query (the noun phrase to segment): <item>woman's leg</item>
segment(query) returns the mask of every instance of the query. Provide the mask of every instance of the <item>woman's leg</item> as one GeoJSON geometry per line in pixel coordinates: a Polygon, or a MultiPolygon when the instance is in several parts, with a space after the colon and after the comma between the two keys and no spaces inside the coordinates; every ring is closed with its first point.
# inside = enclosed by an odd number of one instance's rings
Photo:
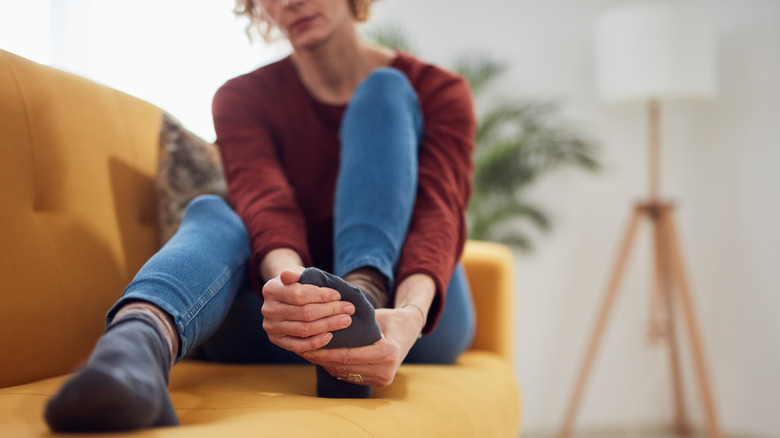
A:
{"type": "Polygon", "coordinates": [[[372,267],[384,277],[386,290],[392,290],[393,276],[407,232],[416,196],[419,146],[422,134],[423,120],[416,93],[403,72],[390,68],[380,68],[367,77],[356,90],[342,120],[340,131],[341,145],[340,169],[336,189],[334,211],[334,274],[342,277],[360,268],[372,267]]]}
{"type": "MultiPolygon", "coordinates": [[[[423,120],[416,94],[405,76],[398,70],[386,68],[377,70],[364,81],[356,91],[344,117],[341,128],[341,164],[335,200],[335,275],[346,276],[355,269],[369,267],[377,270],[386,278],[388,290],[392,288],[393,276],[406,235],[416,196],[418,151],[423,129],[423,120]]],[[[421,363],[452,363],[470,344],[474,334],[475,318],[472,300],[463,268],[459,265],[454,272],[448,288],[447,298],[441,319],[435,331],[419,340],[410,352],[407,361],[421,363]]]]}
{"type": "MultiPolygon", "coordinates": [[[[338,288],[337,277],[341,277],[364,293],[366,300],[359,292],[354,301],[356,312],[350,329],[369,334],[366,338],[345,336],[339,339],[340,332],[335,333],[332,343],[344,346],[362,346],[381,336],[371,307],[384,307],[387,301],[387,291],[392,290],[395,271],[408,228],[416,197],[419,147],[422,133],[423,121],[416,93],[403,73],[393,68],[380,68],[371,73],[356,89],[344,115],[339,132],[341,142],[340,161],[334,204],[334,278],[324,275],[325,283],[317,285],[338,288]]],[[[322,367],[317,366],[317,394],[322,397],[355,398],[371,397],[371,387],[343,382],[329,375],[322,367]]]]}
{"type": "Polygon", "coordinates": [[[246,277],[246,263],[250,254],[247,233],[239,217],[217,196],[203,196],[194,200],[187,208],[179,230],[167,244],[144,265],[107,316],[107,329],[96,346],[85,368],[68,382],[48,403],[45,416],[51,428],[57,431],[126,430],[178,423],[167,390],[168,375],[175,350],[180,358],[213,333],[223,320],[238,289],[246,277]],[[166,325],[175,326],[176,346],[172,350],[166,325]]]}
{"type": "Polygon", "coordinates": [[[193,200],[187,207],[179,229],[169,242],[143,266],[134,279],[127,287],[119,301],[108,311],[107,325],[122,307],[129,303],[141,301],[156,305],[172,317],[177,332],[181,341],[177,360],[187,354],[191,349],[210,337],[224,320],[239,288],[245,283],[247,276],[247,262],[251,254],[248,234],[240,218],[220,197],[213,195],[203,195],[193,200]]]}

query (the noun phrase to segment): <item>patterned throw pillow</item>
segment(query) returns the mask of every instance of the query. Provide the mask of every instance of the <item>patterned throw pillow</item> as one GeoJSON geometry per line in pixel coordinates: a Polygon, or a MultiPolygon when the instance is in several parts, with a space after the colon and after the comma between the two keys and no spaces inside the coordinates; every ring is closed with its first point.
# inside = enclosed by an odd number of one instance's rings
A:
{"type": "Polygon", "coordinates": [[[216,194],[227,200],[227,189],[220,156],[216,146],[200,138],[183,127],[180,122],[167,113],[163,113],[160,135],[160,145],[157,178],[157,204],[159,237],[161,246],[170,239],[177,230],[186,207],[191,200],[202,194],[216,194]]]}

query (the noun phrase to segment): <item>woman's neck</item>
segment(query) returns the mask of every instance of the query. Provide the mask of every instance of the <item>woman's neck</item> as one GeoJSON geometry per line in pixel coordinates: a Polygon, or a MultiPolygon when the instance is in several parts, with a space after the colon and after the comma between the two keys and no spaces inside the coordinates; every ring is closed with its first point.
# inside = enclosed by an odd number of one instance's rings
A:
{"type": "Polygon", "coordinates": [[[349,102],[354,91],[363,79],[377,68],[390,65],[395,55],[393,51],[372,45],[360,40],[356,34],[354,26],[350,25],[340,29],[328,39],[313,47],[295,48],[292,58],[302,82],[311,94],[319,100],[331,104],[345,104],[349,102]]]}

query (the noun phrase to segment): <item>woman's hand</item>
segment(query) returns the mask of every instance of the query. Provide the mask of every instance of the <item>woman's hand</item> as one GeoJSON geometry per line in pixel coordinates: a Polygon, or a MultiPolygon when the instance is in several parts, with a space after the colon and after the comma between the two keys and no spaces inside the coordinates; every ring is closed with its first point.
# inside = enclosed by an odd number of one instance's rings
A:
{"type": "Polygon", "coordinates": [[[348,327],[351,323],[351,316],[356,310],[350,302],[342,302],[340,294],[332,289],[298,283],[304,267],[298,267],[284,270],[265,284],[262,291],[264,299],[262,310],[264,318],[263,327],[272,343],[280,347],[299,354],[323,347],[333,338],[330,332],[348,327]]]}
{"type": "Polygon", "coordinates": [[[376,318],[383,335],[381,339],[374,344],[362,347],[333,349],[322,349],[304,353],[303,357],[313,363],[323,366],[330,375],[343,380],[350,374],[360,374],[363,380],[361,384],[382,387],[392,383],[401,364],[411,348],[418,338],[424,324],[424,318],[420,311],[411,306],[401,308],[376,310],[376,318]]]}

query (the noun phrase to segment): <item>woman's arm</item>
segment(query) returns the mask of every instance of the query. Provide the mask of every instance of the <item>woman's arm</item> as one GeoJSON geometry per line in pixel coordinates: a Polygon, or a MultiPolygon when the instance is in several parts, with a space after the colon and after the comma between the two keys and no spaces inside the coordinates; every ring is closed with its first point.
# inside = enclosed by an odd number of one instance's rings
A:
{"type": "Polygon", "coordinates": [[[336,291],[301,285],[298,281],[304,265],[311,265],[307,244],[305,224],[293,191],[280,164],[269,129],[265,124],[268,119],[264,105],[269,99],[245,81],[245,77],[239,77],[222,86],[214,97],[213,110],[217,141],[223,160],[231,202],[248,229],[253,251],[249,271],[255,291],[262,292],[263,302],[264,328],[273,344],[297,353],[323,347],[331,338],[330,332],[347,327],[355,308],[340,302],[340,297],[336,291]]]}
{"type": "Polygon", "coordinates": [[[304,220],[293,191],[279,161],[270,130],[266,124],[269,119],[267,104],[268,98],[248,81],[247,77],[243,76],[228,82],[217,91],[213,103],[213,114],[218,147],[221,154],[227,182],[230,202],[247,227],[252,247],[252,258],[250,264],[250,278],[256,291],[261,292],[264,281],[279,275],[261,275],[259,268],[268,253],[279,248],[289,248],[302,259],[300,264],[311,265],[304,220]]]}
{"type": "Polygon", "coordinates": [[[299,254],[294,250],[290,248],[279,248],[269,251],[261,261],[258,267],[262,280],[266,282],[276,277],[279,277],[284,270],[289,269],[295,269],[300,267],[304,267],[303,261],[299,254]]]}
{"type": "Polygon", "coordinates": [[[436,286],[432,278],[425,274],[414,274],[405,278],[398,286],[395,293],[395,305],[394,309],[407,311],[415,314],[419,314],[419,318],[414,318],[420,320],[422,324],[414,324],[410,327],[414,333],[414,340],[422,333],[424,328],[430,308],[436,294],[436,286]]]}
{"type": "Polygon", "coordinates": [[[429,333],[434,329],[443,309],[447,286],[461,255],[466,239],[465,213],[471,193],[471,186],[473,170],[473,152],[475,148],[476,123],[470,89],[465,80],[450,73],[442,73],[443,77],[425,90],[420,86],[420,99],[425,121],[425,131],[420,150],[418,192],[409,228],[399,262],[396,277],[399,285],[408,277],[417,274],[425,274],[434,281],[436,293],[427,316],[424,332],[429,333]]]}

